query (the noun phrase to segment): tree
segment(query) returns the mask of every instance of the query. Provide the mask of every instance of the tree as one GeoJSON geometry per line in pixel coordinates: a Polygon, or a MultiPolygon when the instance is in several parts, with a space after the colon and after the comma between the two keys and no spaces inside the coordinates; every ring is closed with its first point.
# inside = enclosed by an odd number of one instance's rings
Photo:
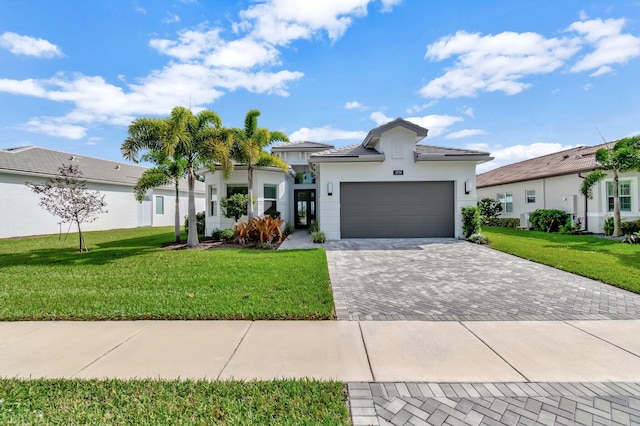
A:
{"type": "Polygon", "coordinates": [[[98,192],[87,189],[85,180],[79,179],[82,175],[77,165],[67,165],[63,165],[59,169],[60,176],[53,178],[47,178],[43,184],[38,184],[27,182],[26,184],[32,191],[40,196],[39,205],[52,214],[61,218],[65,222],[77,224],[79,242],[79,252],[88,251],[81,228],[81,224],[87,222],[93,222],[100,213],[107,213],[104,196],[98,192]]]}
{"type": "Polygon", "coordinates": [[[195,115],[188,109],[182,107],[174,107],[170,116],[163,119],[159,118],[139,118],[133,121],[128,130],[128,137],[121,146],[121,151],[124,157],[138,163],[138,154],[142,151],[163,151],[168,157],[177,158],[183,158],[186,163],[186,171],[188,186],[188,214],[187,247],[196,247],[199,243],[197,232],[197,226],[195,202],[195,192],[196,168],[203,166],[215,170],[215,163],[219,164],[226,179],[231,174],[233,167],[231,156],[232,132],[222,127],[220,118],[214,111],[204,110],[195,115]]]}
{"type": "Polygon", "coordinates": [[[582,183],[580,191],[587,199],[593,199],[593,186],[597,183],[605,179],[608,171],[612,172],[614,177],[613,190],[614,212],[613,210],[614,226],[613,236],[622,236],[619,191],[619,174],[633,170],[640,170],[640,136],[635,136],[618,140],[612,148],[601,148],[596,151],[595,156],[596,160],[599,164],[599,167],[585,177],[582,183]]]}
{"type": "Polygon", "coordinates": [[[257,119],[261,112],[257,110],[251,110],[246,113],[244,129],[234,129],[234,142],[232,155],[235,160],[247,166],[248,172],[248,193],[247,216],[249,220],[253,218],[254,214],[253,209],[253,171],[255,167],[268,166],[275,166],[285,171],[289,168],[284,161],[275,155],[264,151],[264,148],[275,142],[289,142],[288,136],[278,131],[271,131],[265,128],[259,128],[257,124],[257,119]]]}
{"type": "Polygon", "coordinates": [[[494,224],[495,221],[502,212],[502,204],[498,201],[491,198],[487,197],[478,201],[477,205],[480,211],[481,219],[483,223],[489,225],[494,224]]]}
{"type": "Polygon", "coordinates": [[[229,197],[223,198],[222,197],[220,205],[226,218],[234,218],[234,221],[237,223],[240,217],[247,214],[248,196],[240,193],[236,193],[229,197]]]}
{"type": "Polygon", "coordinates": [[[186,174],[186,159],[181,157],[173,158],[168,157],[163,151],[150,151],[141,157],[142,161],[155,163],[156,166],[145,170],[136,184],[134,188],[134,193],[138,202],[142,202],[148,190],[154,188],[165,185],[173,185],[175,188],[175,215],[174,226],[175,242],[180,243],[180,228],[181,220],[179,210],[179,185],[180,181],[186,174]]]}

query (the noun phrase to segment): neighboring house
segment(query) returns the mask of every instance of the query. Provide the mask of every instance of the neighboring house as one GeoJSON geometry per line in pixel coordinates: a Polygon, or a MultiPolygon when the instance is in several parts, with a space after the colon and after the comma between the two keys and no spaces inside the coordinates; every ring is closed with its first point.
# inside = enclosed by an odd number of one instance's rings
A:
{"type": "MultiPolygon", "coordinates": [[[[297,142],[275,146],[271,150],[292,166],[288,173],[272,168],[257,169],[254,173],[254,192],[257,199],[257,216],[263,216],[274,206],[285,221],[303,229],[316,221],[329,239],[353,238],[462,237],[461,207],[475,205],[477,200],[475,188],[476,164],[493,159],[485,152],[429,146],[416,144],[427,136],[428,130],[400,118],[370,131],[362,144],[335,149],[331,146],[312,142],[297,142]]],[[[225,181],[219,171],[204,173],[208,196],[207,234],[216,228],[230,227],[233,221],[220,218],[219,199],[238,191],[245,191],[247,179],[246,170],[237,167],[230,179],[225,181]]]]}
{"type": "MultiPolygon", "coordinates": [[[[82,173],[82,179],[86,180],[88,189],[100,191],[105,197],[108,213],[102,214],[93,222],[82,225],[85,230],[103,230],[144,226],[174,226],[175,189],[171,185],[150,190],[142,203],[137,203],[132,189],[146,168],[141,166],[105,160],[36,147],[24,147],[0,150],[0,219],[0,238],[48,234],[68,231],[70,224],[60,224],[61,219],[49,213],[39,205],[39,197],[26,186],[26,182],[43,183],[46,178],[58,175],[60,166],[70,164],[77,165],[82,173]]],[[[187,188],[186,180],[180,185],[180,215],[184,217],[187,213],[187,188]]],[[[204,211],[204,183],[196,182],[196,201],[197,211],[204,211]]]]}
{"type": "MultiPolygon", "coordinates": [[[[519,218],[523,227],[529,226],[528,215],[537,209],[557,209],[565,211],[572,216],[574,223],[579,223],[588,231],[602,234],[604,220],[613,214],[613,176],[611,172],[603,182],[597,183],[593,190],[594,198],[590,201],[580,194],[583,177],[598,167],[594,154],[598,149],[607,147],[607,143],[594,146],[582,146],[512,164],[481,174],[477,178],[478,199],[487,197],[500,201],[503,207],[502,218],[519,218]]],[[[621,173],[619,180],[619,190],[621,205],[621,215],[623,220],[637,219],[640,215],[638,200],[640,196],[639,178],[640,172],[621,173]]]]}

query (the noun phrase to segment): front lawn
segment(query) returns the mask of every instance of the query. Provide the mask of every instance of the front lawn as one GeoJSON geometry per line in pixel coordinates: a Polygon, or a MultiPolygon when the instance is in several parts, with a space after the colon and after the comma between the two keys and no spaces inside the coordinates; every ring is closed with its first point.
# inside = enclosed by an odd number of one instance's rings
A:
{"type": "Polygon", "coordinates": [[[0,424],[102,425],[127,424],[160,425],[232,425],[247,424],[266,425],[270,424],[287,425],[349,425],[350,420],[346,402],[347,395],[344,385],[338,382],[323,382],[307,380],[283,380],[260,382],[163,381],[153,380],[31,380],[1,379],[0,384],[0,424]]]}
{"type": "Polygon", "coordinates": [[[492,248],[543,264],[591,278],[639,293],[640,293],[640,245],[623,244],[614,240],[585,235],[567,235],[506,228],[486,227],[481,230],[490,239],[492,248]]]}
{"type": "Polygon", "coordinates": [[[112,320],[156,319],[332,319],[333,305],[325,253],[322,249],[283,251],[267,251],[251,249],[183,250],[162,250],[161,244],[173,241],[172,228],[138,228],[134,229],[94,232],[85,234],[90,253],[77,253],[77,236],[71,233],[66,241],[55,236],[0,240],[0,320],[112,320]]]}

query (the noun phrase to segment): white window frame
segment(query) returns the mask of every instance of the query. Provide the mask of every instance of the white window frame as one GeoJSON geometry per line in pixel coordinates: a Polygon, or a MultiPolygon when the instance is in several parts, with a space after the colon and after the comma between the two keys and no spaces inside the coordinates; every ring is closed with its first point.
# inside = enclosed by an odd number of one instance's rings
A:
{"type": "Polygon", "coordinates": [[[278,212],[278,197],[279,189],[277,184],[271,184],[265,183],[263,186],[263,214],[266,214],[267,209],[266,206],[266,201],[270,201],[274,202],[276,212],[277,210],[278,212]],[[266,196],[266,189],[267,187],[275,189],[275,198],[266,196]]]}
{"type": "Polygon", "coordinates": [[[532,204],[536,202],[536,190],[534,189],[530,190],[525,190],[525,203],[528,204],[532,204]]]}
{"type": "MultiPolygon", "coordinates": [[[[619,192],[620,190],[620,186],[625,183],[629,183],[629,195],[624,197],[630,198],[630,208],[627,210],[623,210],[621,207],[621,214],[631,214],[638,210],[637,205],[637,177],[623,177],[619,179],[619,192]]],[[[609,187],[613,188],[614,179],[608,179],[604,181],[603,195],[604,193],[603,202],[603,211],[607,213],[613,213],[613,208],[609,210],[609,199],[614,197],[609,195],[609,187]]],[[[622,198],[619,193],[619,198],[622,198]]]]}
{"type": "Polygon", "coordinates": [[[164,204],[164,196],[155,196],[155,214],[158,215],[164,215],[165,211],[164,204]]]}
{"type": "Polygon", "coordinates": [[[218,216],[218,196],[217,185],[209,185],[208,196],[209,194],[209,216],[218,216]]]}
{"type": "Polygon", "coordinates": [[[513,211],[513,193],[511,192],[505,192],[501,193],[497,193],[496,197],[497,201],[501,203],[503,210],[503,212],[508,213],[512,213],[513,211]],[[510,204],[510,208],[509,210],[509,206],[510,204]]]}

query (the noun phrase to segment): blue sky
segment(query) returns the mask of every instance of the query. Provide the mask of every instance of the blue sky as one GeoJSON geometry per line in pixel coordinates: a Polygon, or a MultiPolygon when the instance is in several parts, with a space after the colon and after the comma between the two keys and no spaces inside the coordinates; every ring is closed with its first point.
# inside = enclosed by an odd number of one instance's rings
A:
{"type": "Polygon", "coordinates": [[[131,120],[141,116],[167,116],[174,105],[217,111],[226,126],[241,126],[246,110],[260,109],[259,125],[284,132],[293,140],[310,140],[342,146],[360,142],[369,130],[399,116],[430,129],[426,144],[489,150],[497,159],[480,167],[479,171],[578,145],[594,145],[602,142],[598,130],[609,140],[640,133],[640,0],[595,1],[559,0],[518,1],[332,0],[262,0],[258,1],[150,0],[74,1],[0,0],[0,58],[1,148],[31,145],[122,161],[119,149],[131,120]]]}

